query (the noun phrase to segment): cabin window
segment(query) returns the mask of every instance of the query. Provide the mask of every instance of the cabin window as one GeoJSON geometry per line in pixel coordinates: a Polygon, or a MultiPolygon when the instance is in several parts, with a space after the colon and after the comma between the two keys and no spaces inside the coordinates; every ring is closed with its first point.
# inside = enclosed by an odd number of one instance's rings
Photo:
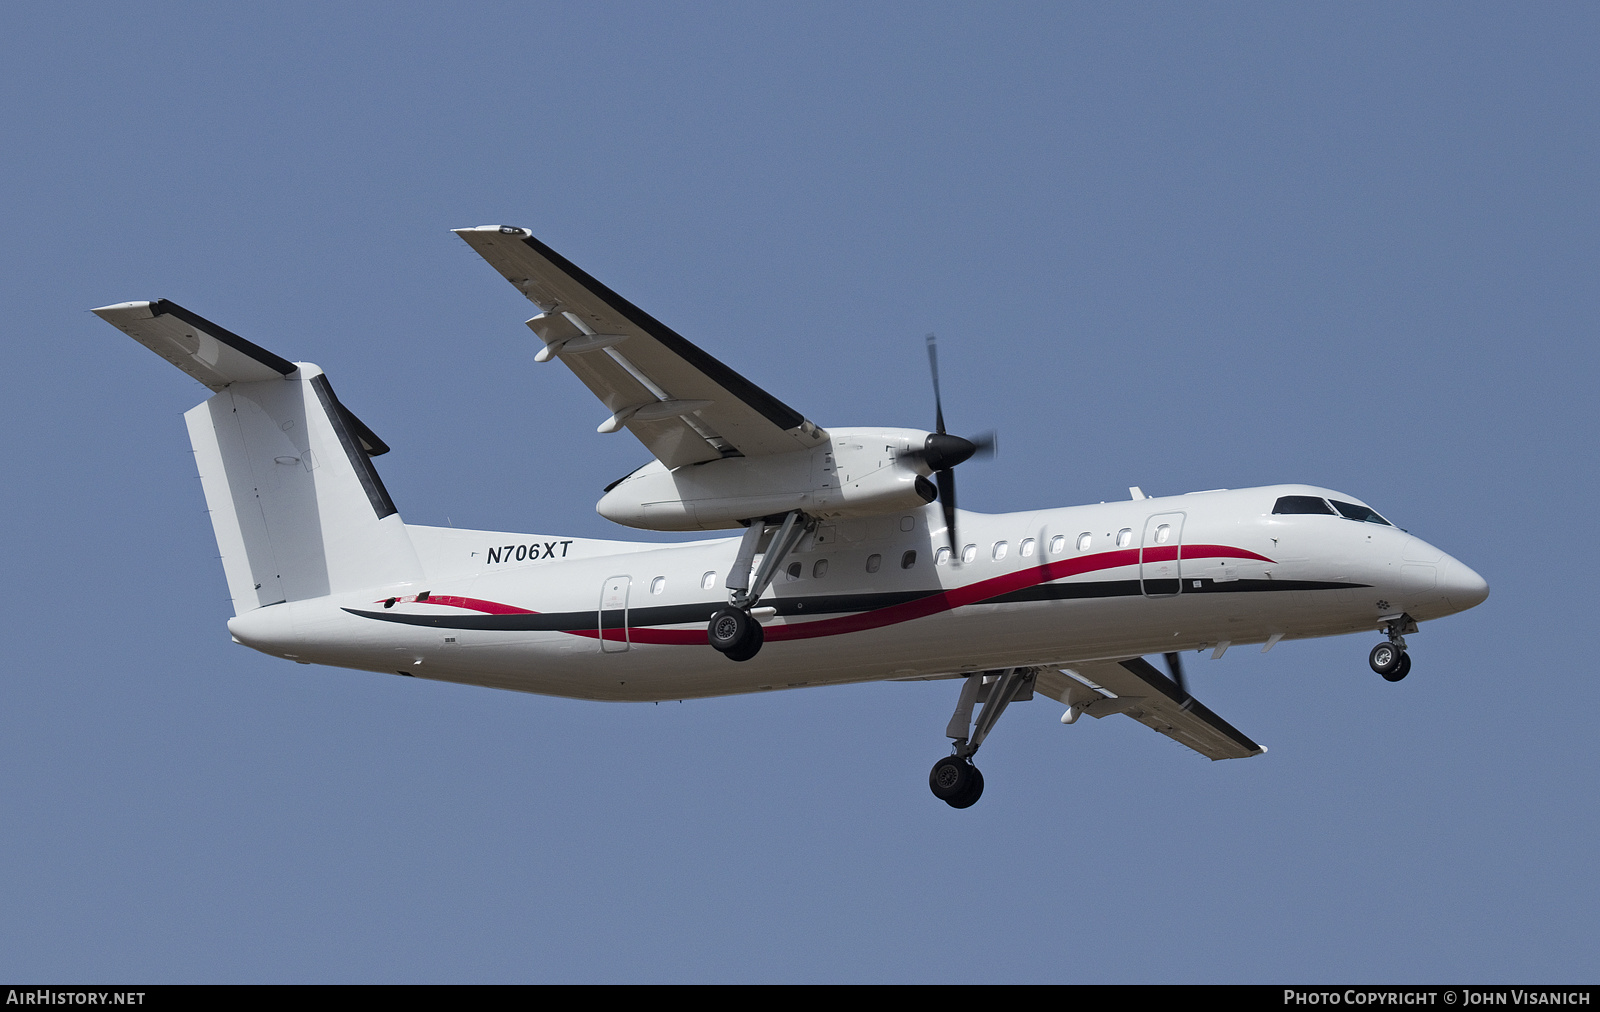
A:
{"type": "Polygon", "coordinates": [[[798,581],[801,577],[803,564],[797,561],[788,566],[786,572],[789,581],[798,581]]]}
{"type": "Polygon", "coordinates": [[[1064,549],[1066,539],[1064,535],[1057,535],[1052,538],[1050,544],[1050,549],[1051,554],[1060,554],[1064,549]]]}
{"type": "Polygon", "coordinates": [[[658,576],[651,581],[650,592],[655,595],[659,595],[663,593],[666,585],[666,578],[663,576],[658,576]]]}
{"type": "Polygon", "coordinates": [[[1009,546],[1007,541],[999,541],[994,544],[992,550],[992,557],[994,561],[1001,561],[1007,557],[1009,546]]]}
{"type": "Polygon", "coordinates": [[[899,526],[900,531],[905,532],[910,532],[914,530],[915,522],[913,517],[909,516],[905,516],[900,519],[899,526]]]}
{"type": "Polygon", "coordinates": [[[716,571],[711,571],[703,574],[701,581],[701,586],[703,590],[710,590],[714,588],[716,580],[716,571]]]}
{"type": "Polygon", "coordinates": [[[914,550],[908,550],[902,555],[901,566],[902,570],[909,570],[915,565],[917,558],[917,552],[914,550]]]}
{"type": "Polygon", "coordinates": [[[1084,532],[1079,535],[1077,540],[1076,547],[1079,552],[1087,551],[1092,546],[1092,535],[1088,532],[1084,532]]]}
{"type": "Polygon", "coordinates": [[[1334,515],[1334,510],[1320,497],[1303,495],[1281,496],[1274,505],[1272,514],[1296,515],[1301,514],[1334,515]]]}
{"type": "Polygon", "coordinates": [[[1172,532],[1170,524],[1162,524],[1157,527],[1154,537],[1155,544],[1165,544],[1170,540],[1172,532]]]}
{"type": "Polygon", "coordinates": [[[871,573],[876,573],[881,569],[882,558],[881,554],[875,553],[867,557],[866,564],[866,572],[871,573]]]}
{"type": "Polygon", "coordinates": [[[946,565],[950,560],[952,553],[950,548],[946,547],[941,547],[936,551],[935,565],[946,565]]]}
{"type": "Polygon", "coordinates": [[[1116,545],[1120,548],[1126,548],[1131,544],[1132,536],[1132,532],[1130,528],[1124,528],[1117,533],[1116,540],[1116,545]]]}
{"type": "Polygon", "coordinates": [[[1035,540],[1030,538],[1022,541],[1019,546],[1019,554],[1021,557],[1028,558],[1033,556],[1035,549],[1035,540]]]}
{"type": "Polygon", "coordinates": [[[977,552],[977,546],[974,544],[969,544],[963,548],[962,555],[962,559],[963,563],[971,563],[975,560],[977,552]]]}
{"type": "Polygon", "coordinates": [[[828,559],[819,559],[814,563],[813,570],[813,578],[819,579],[825,576],[828,570],[828,559]]]}

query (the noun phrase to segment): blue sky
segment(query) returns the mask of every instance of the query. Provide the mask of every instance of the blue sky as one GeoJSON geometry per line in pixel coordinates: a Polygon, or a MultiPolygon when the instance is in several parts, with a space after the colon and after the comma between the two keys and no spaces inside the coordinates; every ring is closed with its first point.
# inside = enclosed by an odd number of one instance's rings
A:
{"type": "Polygon", "coordinates": [[[0,705],[0,977],[69,981],[1592,981],[1596,978],[1597,694],[1593,672],[1597,208],[1600,18],[1586,5],[789,5],[285,4],[221,13],[212,5],[65,4],[0,14],[0,270],[12,465],[3,488],[10,601],[0,705]],[[1271,753],[1212,765],[1128,720],[1061,724],[1044,699],[1010,709],[981,754],[988,792],[966,813],[938,804],[924,786],[955,697],[954,683],[872,685],[655,706],[585,703],[283,663],[229,643],[226,593],[180,417],[205,391],[86,312],[91,306],[164,296],[334,378],[342,399],[396,449],[378,464],[407,521],[597,537],[620,533],[592,511],[601,487],[646,459],[636,441],[594,434],[598,404],[565,372],[533,367],[526,303],[447,230],[502,220],[520,225],[820,424],[932,425],[922,334],[940,333],[946,416],[956,431],[1000,430],[1003,455],[962,467],[962,506],[997,511],[1283,481],[1312,481],[1354,494],[1484,574],[1491,599],[1412,636],[1413,675],[1391,686],[1365,667],[1373,636],[1290,643],[1189,662],[1194,692],[1271,753]]]}

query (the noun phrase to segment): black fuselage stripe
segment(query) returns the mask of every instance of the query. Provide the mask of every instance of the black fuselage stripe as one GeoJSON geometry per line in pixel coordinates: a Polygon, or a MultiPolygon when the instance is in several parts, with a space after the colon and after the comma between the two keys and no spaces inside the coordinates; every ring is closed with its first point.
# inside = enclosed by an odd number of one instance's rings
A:
{"type": "MultiPolygon", "coordinates": [[[[496,615],[414,614],[344,608],[351,614],[395,623],[440,628],[507,631],[585,631],[597,628],[597,611],[496,615]]],[[[938,590],[874,594],[813,596],[766,601],[762,606],[775,608],[778,615],[800,617],[868,612],[933,596],[938,590]]],[[[1047,584],[1026,588],[977,602],[973,605],[1132,597],[1143,596],[1139,580],[1047,584]]],[[[1232,593],[1243,592],[1350,589],[1367,585],[1340,582],[1279,580],[1214,582],[1200,579],[1198,589],[1187,579],[1183,595],[1164,595],[1161,599],[1199,593],[1232,593]]],[[[721,600],[695,604],[628,609],[628,627],[641,628],[708,622],[712,613],[725,605],[721,600]]]]}

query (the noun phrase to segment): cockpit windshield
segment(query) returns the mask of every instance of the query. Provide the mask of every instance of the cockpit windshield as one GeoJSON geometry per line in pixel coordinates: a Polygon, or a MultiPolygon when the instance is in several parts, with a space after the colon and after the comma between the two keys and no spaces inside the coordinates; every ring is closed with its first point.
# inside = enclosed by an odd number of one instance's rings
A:
{"type": "Polygon", "coordinates": [[[1368,507],[1357,504],[1335,500],[1329,500],[1333,506],[1340,514],[1349,519],[1389,526],[1393,526],[1386,520],[1368,507]]]}
{"type": "Polygon", "coordinates": [[[1319,496],[1301,495],[1291,495],[1278,498],[1272,510],[1272,514],[1297,515],[1336,515],[1351,520],[1389,526],[1394,526],[1370,508],[1359,504],[1337,500],[1325,500],[1319,496]]]}
{"type": "Polygon", "coordinates": [[[1309,514],[1334,515],[1334,510],[1330,508],[1327,502],[1320,497],[1304,495],[1281,496],[1276,502],[1272,511],[1275,514],[1309,514]]]}

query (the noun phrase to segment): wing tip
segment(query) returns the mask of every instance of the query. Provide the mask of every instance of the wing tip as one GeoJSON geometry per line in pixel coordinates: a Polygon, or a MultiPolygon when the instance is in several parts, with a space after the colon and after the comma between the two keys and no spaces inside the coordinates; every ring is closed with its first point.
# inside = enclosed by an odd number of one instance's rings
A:
{"type": "Polygon", "coordinates": [[[464,238],[470,233],[496,233],[527,238],[532,236],[531,230],[522,227],[502,224],[498,225],[490,224],[470,227],[458,228],[451,230],[456,234],[464,238]]]}
{"type": "Polygon", "coordinates": [[[108,321],[113,317],[123,317],[135,319],[149,319],[155,316],[154,308],[160,300],[149,301],[130,301],[91,309],[90,312],[108,321]]]}

